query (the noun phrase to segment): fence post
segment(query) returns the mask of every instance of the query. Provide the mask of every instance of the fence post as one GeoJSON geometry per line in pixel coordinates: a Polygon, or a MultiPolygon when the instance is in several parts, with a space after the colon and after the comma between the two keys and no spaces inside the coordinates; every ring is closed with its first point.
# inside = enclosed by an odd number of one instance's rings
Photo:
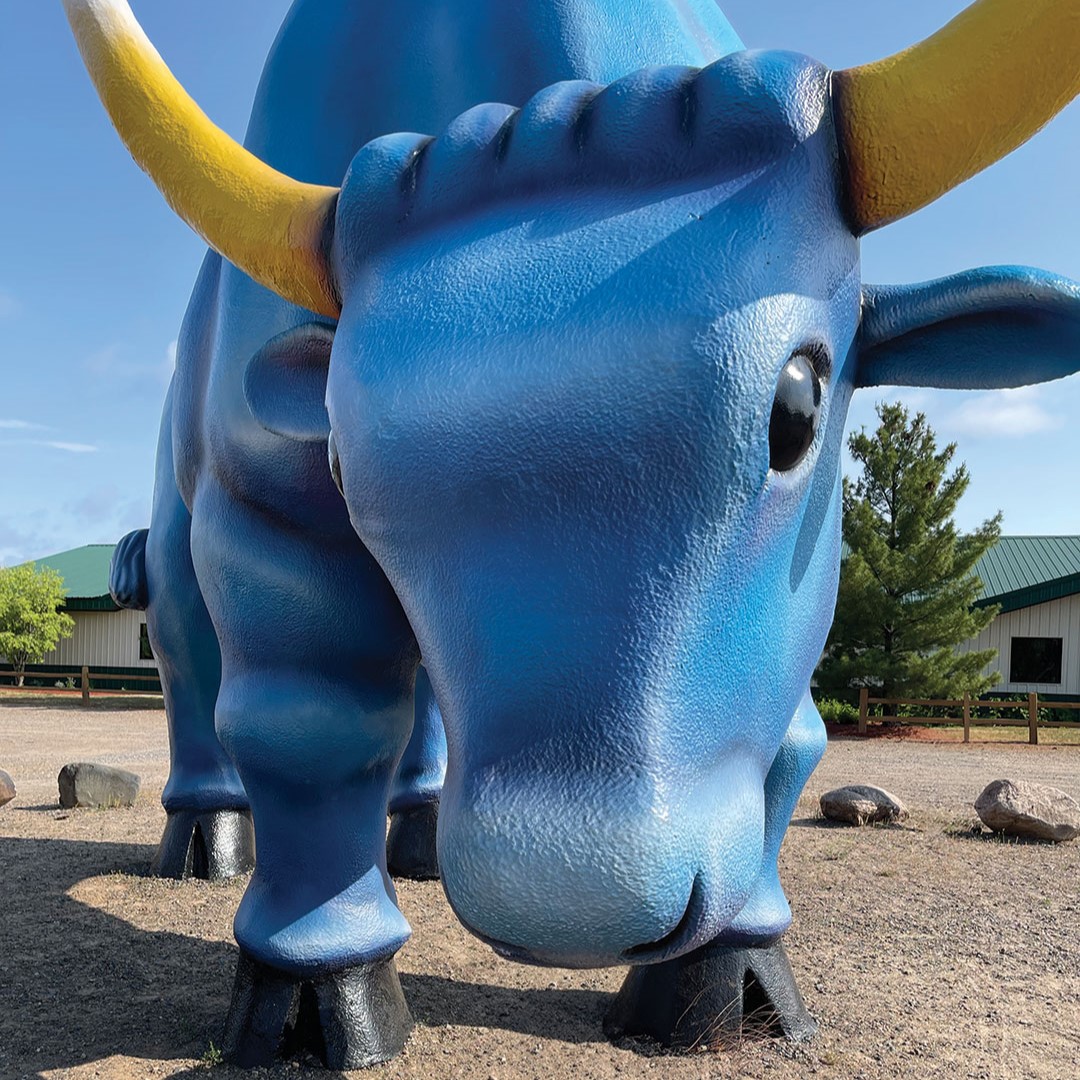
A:
{"type": "Polygon", "coordinates": [[[971,705],[969,693],[965,692],[963,699],[963,727],[964,731],[963,740],[966,743],[970,742],[971,712],[971,705]]]}
{"type": "Polygon", "coordinates": [[[90,694],[90,688],[89,671],[88,666],[84,665],[81,671],[81,689],[82,703],[85,705],[89,704],[90,694]]]}
{"type": "Polygon", "coordinates": [[[867,735],[868,699],[869,693],[868,688],[864,687],[860,689],[859,706],[858,735],[867,735]]]}
{"type": "Polygon", "coordinates": [[[1029,728],[1029,744],[1034,745],[1038,745],[1038,706],[1037,693],[1029,693],[1028,698],[1029,728]]]}

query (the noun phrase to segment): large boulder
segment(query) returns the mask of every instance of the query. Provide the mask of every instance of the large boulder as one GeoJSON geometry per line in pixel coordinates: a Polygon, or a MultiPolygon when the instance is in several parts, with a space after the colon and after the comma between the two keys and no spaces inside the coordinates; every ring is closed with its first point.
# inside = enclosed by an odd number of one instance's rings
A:
{"type": "Polygon", "coordinates": [[[898,798],[883,789],[869,785],[850,785],[829,791],[820,797],[821,811],[828,820],[859,826],[877,823],[895,824],[908,818],[908,810],[898,798]]]}
{"type": "Polygon", "coordinates": [[[129,807],[133,805],[139,791],[140,781],[138,775],[119,769],[94,763],[72,763],[64,766],[58,777],[60,807],[66,808],[82,807],[97,808],[129,807]]]}
{"type": "Polygon", "coordinates": [[[9,774],[0,769],[0,807],[2,807],[15,798],[16,794],[16,789],[13,781],[9,774]]]}
{"type": "Polygon", "coordinates": [[[1070,840],[1080,835],[1080,804],[1068,794],[1056,788],[1031,782],[1002,779],[990,783],[975,800],[975,809],[983,823],[993,831],[1019,837],[1058,842],[1070,840]]]}

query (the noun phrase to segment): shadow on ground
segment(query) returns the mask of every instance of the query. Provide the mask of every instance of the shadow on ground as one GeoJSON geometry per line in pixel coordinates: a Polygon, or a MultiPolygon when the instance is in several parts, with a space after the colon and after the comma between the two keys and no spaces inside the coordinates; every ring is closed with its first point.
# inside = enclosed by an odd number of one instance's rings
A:
{"type": "MultiPolygon", "coordinates": [[[[168,932],[147,932],[69,897],[65,893],[83,879],[113,873],[143,876],[155,849],[150,845],[3,837],[0,846],[0,1077],[27,1078],[106,1059],[114,1055],[165,1061],[200,1059],[220,1036],[236,963],[235,945],[168,932]]],[[[491,984],[476,984],[423,974],[403,974],[402,982],[417,1025],[487,1027],[546,1037],[557,1031],[564,1041],[578,1044],[603,1041],[601,1018],[610,998],[604,993],[577,989],[513,989],[491,984]]],[[[197,1068],[174,1075],[206,1076],[205,1069],[197,1068]]],[[[175,891],[175,903],[186,902],[182,886],[175,891]]]]}
{"type": "Polygon", "coordinates": [[[849,826],[830,820],[820,816],[811,816],[802,818],[793,818],[790,823],[790,826],[828,830],[846,828],[851,828],[849,826]]]}
{"type": "Polygon", "coordinates": [[[231,947],[171,933],[148,933],[68,897],[65,892],[82,879],[115,872],[143,875],[155,849],[150,845],[80,842],[63,840],[0,838],[0,1076],[25,1077],[121,1054],[167,1059],[202,1056],[209,1034],[217,1031],[235,961],[231,947]]]}
{"type": "Polygon", "coordinates": [[[973,824],[961,827],[947,828],[943,830],[944,835],[952,839],[958,839],[1000,845],[1047,847],[1052,848],[1063,842],[1031,837],[1021,837],[984,829],[981,825],[973,824]]]}
{"type": "Polygon", "coordinates": [[[814,829],[829,831],[841,831],[852,832],[860,830],[867,830],[916,833],[920,831],[918,827],[898,822],[869,822],[860,826],[856,826],[849,822],[838,821],[816,816],[800,818],[793,818],[790,823],[790,827],[814,829]]]}

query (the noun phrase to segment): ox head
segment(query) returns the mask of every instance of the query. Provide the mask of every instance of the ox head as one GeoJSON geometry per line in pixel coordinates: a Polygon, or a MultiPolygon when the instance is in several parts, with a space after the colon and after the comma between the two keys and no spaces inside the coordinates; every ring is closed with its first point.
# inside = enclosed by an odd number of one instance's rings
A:
{"type": "Polygon", "coordinates": [[[327,382],[332,465],[357,530],[390,578],[415,628],[447,726],[451,760],[440,817],[440,859],[447,893],[466,924],[511,955],[575,964],[657,961],[699,946],[736,919],[761,868],[764,780],[818,658],[830,623],[839,563],[839,456],[848,401],[857,385],[1008,386],[1062,376],[1080,367],[1080,289],[1039,271],[999,268],[913,288],[863,288],[857,236],[919,207],[1021,142],[1077,91],[1080,19],[1068,3],[982,1],[927,44],[871,67],[835,74],[793,53],[736,53],[704,69],[646,69],[608,86],[566,82],[545,89],[520,110],[480,105],[436,138],[390,135],[361,148],[340,191],[295,183],[230,145],[176,88],[121,3],[67,0],[86,58],[124,136],[176,208],[231,260],[289,299],[340,319],[327,382]]]}

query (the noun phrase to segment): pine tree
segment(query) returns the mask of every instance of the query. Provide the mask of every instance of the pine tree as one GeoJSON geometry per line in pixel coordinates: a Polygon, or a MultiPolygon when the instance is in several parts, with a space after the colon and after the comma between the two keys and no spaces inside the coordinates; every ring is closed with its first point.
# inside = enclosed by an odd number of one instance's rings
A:
{"type": "Polygon", "coordinates": [[[985,676],[982,669],[995,658],[996,650],[959,653],[953,647],[977,635],[998,614],[998,607],[972,607],[983,586],[972,572],[975,562],[1000,538],[1000,513],[969,534],[958,533],[952,516],[971,479],[963,463],[949,472],[956,448],[953,443],[938,451],[934,434],[922,412],[913,417],[899,403],[878,405],[879,428],[871,435],[863,429],[849,437],[849,450],[863,472],[855,481],[843,480],[843,535],[848,551],[842,566],[835,619],[816,678],[821,689],[834,692],[867,685],[883,697],[958,697],[965,693],[980,694],[997,683],[997,676],[985,676]]]}

